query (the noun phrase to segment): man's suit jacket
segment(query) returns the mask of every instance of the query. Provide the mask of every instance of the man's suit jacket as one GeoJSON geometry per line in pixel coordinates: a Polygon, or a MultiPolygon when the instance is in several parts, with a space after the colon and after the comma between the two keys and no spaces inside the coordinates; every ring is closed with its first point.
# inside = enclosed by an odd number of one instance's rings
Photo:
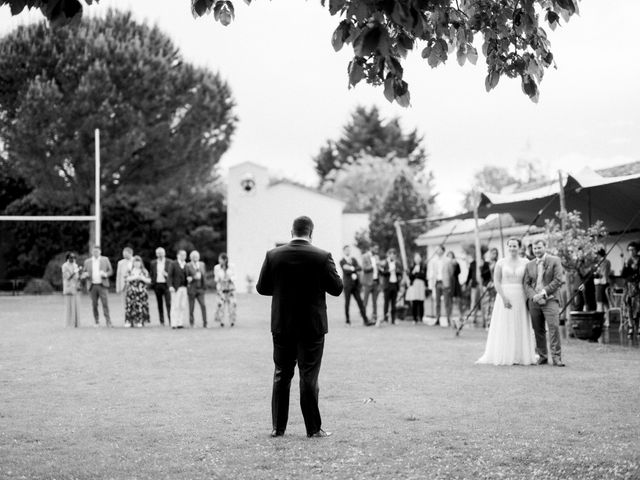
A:
{"type": "Polygon", "coordinates": [[[343,286],[330,253],[313,246],[305,240],[294,239],[290,243],[267,252],[256,287],[259,294],[272,296],[271,315],[271,333],[301,338],[312,338],[322,336],[328,332],[326,305],[326,293],[336,297],[342,292],[343,286]]]}
{"type": "Polygon", "coordinates": [[[185,287],[188,285],[187,278],[187,266],[186,262],[184,268],[181,268],[179,262],[176,260],[171,263],[169,270],[167,282],[169,286],[174,288],[176,290],[181,287],[185,287]]]}
{"type": "MultiPolygon", "coordinates": [[[[113,270],[110,262],[106,256],[100,256],[99,259],[100,270],[105,271],[107,276],[102,278],[102,286],[109,288],[110,283],[108,278],[113,274],[113,270]]],[[[92,261],[93,257],[92,256],[85,260],[84,265],[84,272],[89,275],[86,278],[89,289],[92,283],[93,265],[92,261]]]]}
{"type": "Polygon", "coordinates": [[[194,293],[198,291],[205,290],[205,281],[206,267],[204,262],[198,262],[199,270],[201,274],[201,278],[198,280],[195,279],[196,269],[192,262],[188,262],[186,266],[186,271],[187,277],[192,277],[191,281],[188,285],[188,293],[194,293]]]}
{"type": "MultiPolygon", "coordinates": [[[[542,284],[547,297],[554,296],[563,283],[563,269],[560,258],[552,255],[546,254],[543,261],[543,273],[542,284]]],[[[538,272],[538,266],[535,260],[531,260],[526,266],[523,281],[525,291],[527,298],[532,299],[536,293],[536,287],[538,272]]]]}
{"type": "Polygon", "coordinates": [[[369,251],[364,253],[362,257],[362,268],[361,279],[363,286],[371,286],[373,283],[374,269],[373,262],[376,261],[376,267],[378,270],[378,281],[379,279],[379,270],[380,260],[378,256],[369,251]]]}
{"type": "Polygon", "coordinates": [[[359,280],[358,271],[359,273],[362,269],[355,258],[351,257],[349,260],[342,258],[339,263],[342,271],[342,280],[344,289],[353,288],[358,284],[359,280]],[[351,270],[345,269],[345,265],[350,265],[355,269],[351,270]]]}
{"type": "MultiPolygon", "coordinates": [[[[159,260],[155,259],[151,261],[150,268],[151,286],[155,286],[157,282],[157,266],[159,260]]],[[[171,259],[165,258],[165,281],[169,284],[168,278],[172,263],[173,263],[171,259]]]]}
{"type": "Polygon", "coordinates": [[[115,285],[117,293],[122,292],[126,288],[126,284],[125,279],[132,264],[132,260],[128,260],[124,258],[119,260],[117,264],[116,275],[116,281],[115,285]]]}
{"type": "MultiPolygon", "coordinates": [[[[391,273],[390,273],[388,260],[384,259],[379,265],[379,272],[382,282],[382,288],[385,289],[389,287],[390,283],[390,279],[391,273]]],[[[395,260],[396,268],[396,273],[397,283],[399,286],[402,282],[404,270],[401,261],[397,259],[395,260]]]]}

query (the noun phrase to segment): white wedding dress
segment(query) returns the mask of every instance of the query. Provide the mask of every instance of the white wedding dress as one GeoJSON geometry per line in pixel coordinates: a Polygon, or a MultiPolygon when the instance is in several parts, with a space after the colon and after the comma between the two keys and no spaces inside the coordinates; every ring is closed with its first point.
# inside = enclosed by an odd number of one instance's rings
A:
{"type": "Polygon", "coordinates": [[[535,339],[530,317],[526,304],[526,298],[523,286],[523,279],[527,260],[521,258],[515,265],[506,259],[501,259],[496,266],[496,270],[500,265],[501,273],[501,279],[500,284],[507,299],[511,302],[512,308],[508,309],[504,306],[503,299],[497,294],[492,315],[484,354],[475,362],[479,364],[508,365],[525,365],[536,364],[537,356],[535,352],[535,339]]]}

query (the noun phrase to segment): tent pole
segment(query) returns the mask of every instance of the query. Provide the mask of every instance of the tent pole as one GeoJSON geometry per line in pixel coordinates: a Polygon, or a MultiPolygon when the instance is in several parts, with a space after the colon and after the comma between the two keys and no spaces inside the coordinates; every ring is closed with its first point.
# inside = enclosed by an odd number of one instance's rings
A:
{"type": "MultiPolygon", "coordinates": [[[[478,294],[481,292],[482,287],[481,268],[481,264],[482,258],[480,241],[479,228],[479,216],[478,212],[479,206],[479,197],[476,193],[476,201],[474,207],[474,222],[475,244],[475,251],[476,269],[475,274],[476,278],[477,290],[478,294]]],[[[481,317],[483,326],[486,325],[484,314],[484,310],[480,306],[481,317]]],[[[480,295],[477,295],[479,299],[480,295]]]]}
{"type": "Polygon", "coordinates": [[[502,256],[503,257],[505,256],[504,243],[504,239],[503,228],[501,218],[502,214],[498,214],[499,229],[500,235],[501,248],[502,256]]]}
{"type": "Polygon", "coordinates": [[[560,204],[561,222],[561,230],[564,234],[566,227],[566,216],[567,212],[566,209],[565,196],[563,176],[562,171],[558,169],[559,191],[560,204]]]}

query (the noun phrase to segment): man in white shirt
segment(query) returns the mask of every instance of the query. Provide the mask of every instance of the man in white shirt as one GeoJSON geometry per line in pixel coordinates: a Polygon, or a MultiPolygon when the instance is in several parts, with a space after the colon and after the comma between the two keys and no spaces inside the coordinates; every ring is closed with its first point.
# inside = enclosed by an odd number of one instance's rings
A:
{"type": "Polygon", "coordinates": [[[170,315],[171,309],[171,296],[168,284],[169,271],[172,261],[166,258],[166,253],[164,248],[158,247],[155,252],[157,258],[151,262],[151,267],[150,274],[152,283],[151,284],[156,296],[159,315],[159,323],[164,326],[164,312],[163,299],[166,308],[169,324],[171,323],[171,319],[170,315]]]}
{"type": "Polygon", "coordinates": [[[118,261],[116,271],[116,282],[115,286],[116,290],[116,293],[122,293],[123,308],[126,308],[126,288],[127,284],[125,281],[126,276],[131,269],[132,265],[133,250],[129,247],[125,247],[122,252],[123,258],[118,261]]]}
{"type": "Polygon", "coordinates": [[[109,281],[108,279],[113,273],[112,267],[107,257],[101,255],[101,247],[96,245],[93,249],[92,257],[85,261],[83,278],[90,282],[89,289],[90,296],[92,301],[93,313],[96,327],[99,325],[98,299],[102,304],[104,317],[108,327],[112,326],[110,319],[107,293],[108,295],[109,281]]]}
{"type": "Polygon", "coordinates": [[[441,303],[444,299],[445,312],[447,319],[447,326],[451,326],[452,300],[452,292],[451,290],[453,278],[453,266],[451,261],[444,255],[445,249],[443,245],[439,245],[436,250],[436,254],[429,264],[428,269],[428,281],[429,287],[433,293],[436,305],[436,325],[440,325],[441,307],[441,303]]]}
{"type": "Polygon", "coordinates": [[[176,256],[176,260],[170,266],[168,282],[170,291],[172,296],[170,322],[173,329],[181,329],[188,320],[189,316],[189,312],[187,286],[188,285],[186,267],[186,259],[187,255],[185,250],[179,250],[176,256]]]}

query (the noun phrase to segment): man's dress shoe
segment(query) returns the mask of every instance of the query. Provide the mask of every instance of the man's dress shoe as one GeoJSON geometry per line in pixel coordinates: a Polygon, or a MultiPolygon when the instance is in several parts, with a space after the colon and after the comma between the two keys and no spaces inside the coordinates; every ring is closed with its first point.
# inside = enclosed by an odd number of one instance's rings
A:
{"type": "Polygon", "coordinates": [[[323,438],[331,436],[332,434],[331,432],[327,432],[321,429],[316,432],[312,434],[308,434],[306,435],[310,438],[323,438]]]}
{"type": "Polygon", "coordinates": [[[284,436],[284,431],[273,429],[270,435],[272,438],[284,436]]]}

